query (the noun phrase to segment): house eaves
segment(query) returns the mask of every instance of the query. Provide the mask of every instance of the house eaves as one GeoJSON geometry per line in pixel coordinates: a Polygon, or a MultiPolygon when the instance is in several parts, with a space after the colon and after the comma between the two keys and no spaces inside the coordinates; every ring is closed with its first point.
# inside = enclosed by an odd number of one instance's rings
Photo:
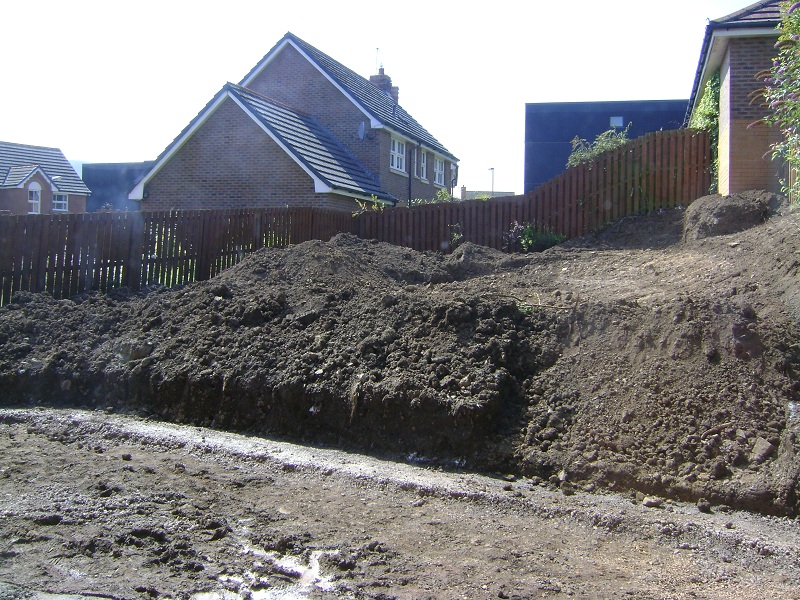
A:
{"type": "Polygon", "coordinates": [[[738,37],[776,37],[780,34],[777,29],[780,23],[780,0],[763,0],[724,17],[714,20],[710,20],[706,28],[699,61],[687,110],[685,124],[687,124],[696,106],[702,97],[706,83],[721,66],[726,55],[730,39],[738,37]]]}
{"type": "Polygon", "coordinates": [[[294,48],[370,120],[371,127],[375,129],[385,128],[425,146],[454,162],[459,160],[396,102],[389,96],[366,79],[296,36],[289,31],[245,77],[239,84],[245,88],[288,44],[294,48]]]}
{"type": "Polygon", "coordinates": [[[313,180],[316,193],[329,193],[370,200],[374,196],[385,203],[395,203],[396,198],[382,190],[376,178],[370,173],[328,132],[310,117],[229,82],[206,106],[156,160],[154,165],[137,183],[129,195],[130,200],[143,200],[146,185],[222,104],[230,99],[313,180]]]}

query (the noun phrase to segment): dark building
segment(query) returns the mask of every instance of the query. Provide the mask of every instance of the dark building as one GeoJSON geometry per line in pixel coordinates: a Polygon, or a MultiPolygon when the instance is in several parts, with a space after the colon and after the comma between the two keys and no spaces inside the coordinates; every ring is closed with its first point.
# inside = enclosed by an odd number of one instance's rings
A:
{"type": "Polygon", "coordinates": [[[591,142],[600,134],[614,127],[622,129],[630,124],[628,137],[632,139],[654,131],[678,129],[683,126],[688,100],[657,100],[651,101],[574,102],[562,103],[526,103],[525,130],[525,145],[524,192],[527,193],[565,170],[567,161],[572,150],[572,141],[576,136],[591,142]]]}
{"type": "Polygon", "coordinates": [[[91,181],[92,194],[87,201],[87,212],[93,212],[100,210],[135,211],[140,210],[140,205],[138,201],[128,199],[128,194],[135,184],[152,166],[154,162],[121,163],[83,163],[82,168],[82,177],[85,182],[91,181]]]}

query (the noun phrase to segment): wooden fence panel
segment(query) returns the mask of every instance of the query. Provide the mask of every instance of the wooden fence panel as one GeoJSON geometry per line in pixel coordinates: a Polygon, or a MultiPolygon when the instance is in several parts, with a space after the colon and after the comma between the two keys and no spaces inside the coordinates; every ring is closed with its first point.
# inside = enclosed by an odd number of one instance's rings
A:
{"type": "Polygon", "coordinates": [[[274,208],[256,209],[4,216],[0,217],[0,306],[8,302],[14,291],[46,291],[61,299],[91,289],[106,290],[122,284],[133,289],[156,283],[172,286],[210,278],[238,262],[248,253],[265,246],[278,247],[314,239],[328,240],[339,232],[351,232],[363,238],[372,238],[422,250],[449,252],[454,235],[461,233],[462,239],[501,250],[505,245],[505,235],[515,221],[552,229],[569,237],[579,236],[611,220],[659,208],[674,207],[706,194],[711,182],[709,141],[706,132],[684,130],[649,134],[589,163],[573,167],[526,195],[510,198],[424,205],[352,215],[346,212],[308,208],[274,208]]]}

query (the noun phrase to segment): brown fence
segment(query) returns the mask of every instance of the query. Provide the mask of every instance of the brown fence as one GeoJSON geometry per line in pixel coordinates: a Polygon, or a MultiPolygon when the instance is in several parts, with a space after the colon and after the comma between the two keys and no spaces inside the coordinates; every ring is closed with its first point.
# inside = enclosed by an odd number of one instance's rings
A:
{"type": "Polygon", "coordinates": [[[548,229],[570,238],[580,236],[604,224],[628,215],[685,205],[706,194],[711,184],[711,156],[708,135],[703,131],[683,129],[657,132],[636,139],[617,149],[606,153],[593,162],[571,168],[526,195],[493,200],[434,204],[403,208],[395,208],[359,215],[357,232],[361,238],[372,238],[421,250],[447,250],[454,234],[461,234],[463,240],[499,249],[504,247],[504,235],[514,222],[535,224],[541,229],[548,229]]]}
{"type": "Polygon", "coordinates": [[[705,194],[711,184],[709,140],[704,131],[680,130],[652,133],[604,155],[592,163],[572,168],[526,195],[494,200],[442,203],[364,213],[354,218],[350,213],[311,208],[109,213],[50,215],[0,216],[0,305],[7,303],[14,291],[48,292],[57,298],[66,298],[85,291],[158,284],[172,286],[209,278],[238,262],[245,254],[266,246],[278,247],[314,239],[327,240],[338,232],[351,232],[365,239],[375,239],[424,251],[449,251],[453,237],[502,250],[505,236],[514,222],[533,224],[573,238],[623,216],[686,204],[705,194]]]}
{"type": "Polygon", "coordinates": [[[313,239],[328,239],[337,233],[351,230],[353,219],[349,213],[308,208],[278,208],[242,210],[103,213],[9,216],[0,216],[0,305],[7,303],[14,291],[48,292],[57,298],[67,298],[88,290],[108,290],[119,285],[138,289],[143,285],[158,284],[172,286],[209,278],[238,262],[245,254],[266,246],[283,246],[313,239]]]}

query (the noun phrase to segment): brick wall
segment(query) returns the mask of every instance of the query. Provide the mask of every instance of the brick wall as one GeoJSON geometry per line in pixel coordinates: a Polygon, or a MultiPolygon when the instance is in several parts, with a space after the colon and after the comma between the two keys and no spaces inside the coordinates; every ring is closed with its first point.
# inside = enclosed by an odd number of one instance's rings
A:
{"type": "Polygon", "coordinates": [[[770,191],[779,191],[782,165],[774,163],[770,157],[770,145],[780,139],[779,132],[763,125],[752,125],[767,113],[758,101],[751,102],[751,94],[761,86],[755,75],[770,66],[775,53],[773,37],[741,38],[730,38],[728,51],[721,75],[720,130],[720,170],[719,187],[720,193],[727,194],[754,189],[766,189],[770,191]]]}
{"type": "Polygon", "coordinates": [[[226,99],[152,179],[145,188],[146,198],[142,200],[141,209],[147,211],[151,210],[237,208],[254,208],[284,206],[313,206],[353,211],[358,207],[353,200],[337,195],[315,193],[313,179],[230,99],[226,99]]]}
{"type": "MultiPolygon", "coordinates": [[[[362,164],[378,178],[382,188],[402,201],[407,201],[409,196],[408,177],[389,168],[391,133],[384,129],[370,130],[369,119],[348,98],[294,48],[288,44],[247,86],[254,91],[312,115],[322,124],[356,156],[362,164]],[[359,125],[365,123],[365,135],[362,140],[358,137],[359,125]]],[[[411,198],[434,198],[439,188],[433,184],[433,154],[429,153],[427,183],[413,176],[411,198]]],[[[411,168],[413,173],[413,143],[407,141],[406,154],[406,172],[411,168]]],[[[445,187],[449,187],[450,165],[448,160],[445,169],[445,187]]]]}
{"type": "MultiPolygon", "coordinates": [[[[37,172],[26,182],[24,188],[13,188],[0,191],[0,210],[9,212],[16,215],[28,214],[30,209],[28,201],[28,191],[30,183],[35,182],[40,185],[40,214],[65,214],[61,211],[52,211],[52,205],[53,193],[50,183],[37,172]]],[[[86,213],[86,195],[68,195],[68,213],[86,213]]]]}

